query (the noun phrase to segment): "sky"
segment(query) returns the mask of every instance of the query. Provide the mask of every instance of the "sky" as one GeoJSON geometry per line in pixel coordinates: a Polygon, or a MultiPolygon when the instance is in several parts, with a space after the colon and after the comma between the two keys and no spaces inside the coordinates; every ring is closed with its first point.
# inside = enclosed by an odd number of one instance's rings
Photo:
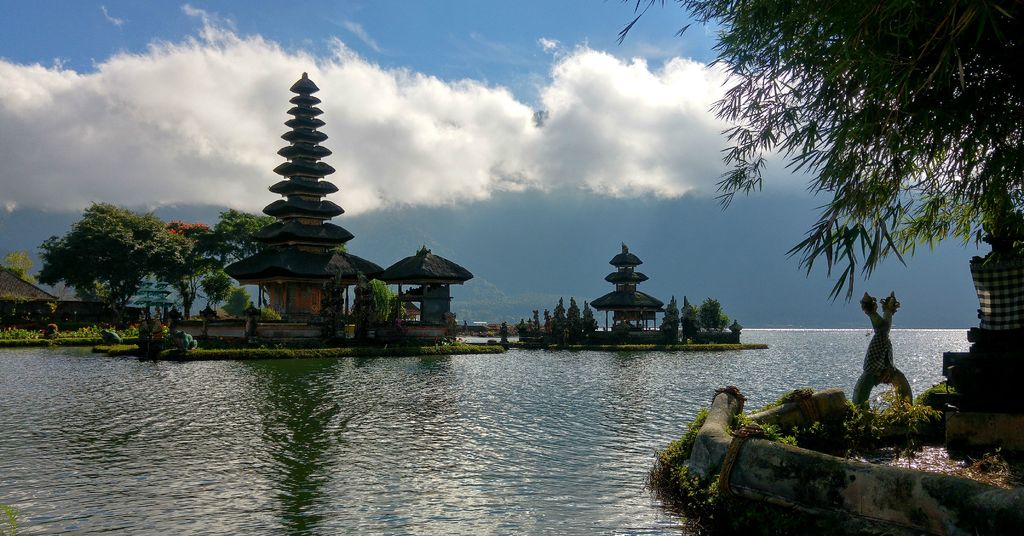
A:
{"type": "MultiPolygon", "coordinates": [[[[274,182],[291,83],[305,71],[320,86],[330,164],[339,171],[328,178],[342,189],[333,199],[347,211],[334,222],[362,231],[364,251],[399,256],[389,244],[431,243],[478,274],[465,296],[495,291],[526,305],[531,288],[549,299],[563,292],[603,293],[603,272],[590,284],[578,285],[580,270],[600,270],[622,242],[649,245],[653,263],[662,265],[662,280],[686,273],[685,263],[699,263],[700,284],[689,283],[690,294],[704,296],[716,288],[759,325],[855,324],[864,320],[852,306],[828,303],[824,274],[806,278],[784,254],[813,222],[818,201],[805,192],[807,178],[787,173],[778,157],[770,163],[766,188],[741,208],[720,212],[714,199],[726,126],[712,111],[727,82],[723,69],[711,65],[714,30],[690,23],[686,13],[671,3],[650,8],[620,45],[617,33],[634,18],[634,4],[611,0],[542,2],[302,2],[301,9],[284,2],[0,2],[0,251],[36,245],[51,234],[59,234],[93,201],[156,211],[168,219],[188,214],[211,223],[225,206],[257,213],[273,199],[265,188],[274,182]],[[756,295],[768,284],[789,301],[775,312],[741,303],[744,295],[756,295]],[[476,243],[516,244],[489,256],[559,260],[551,266],[509,261],[491,264],[476,243]],[[572,237],[557,230],[573,228],[586,235],[587,254],[564,256],[572,237]],[[723,265],[744,268],[731,274],[732,287],[714,279],[723,265]],[[515,231],[526,220],[548,222],[525,237],[515,231]],[[753,263],[745,251],[763,250],[771,259],[753,263]]],[[[964,326],[974,318],[965,261],[974,252],[954,248],[914,263],[917,273],[903,269],[874,276],[883,288],[901,286],[930,311],[952,308],[964,314],[919,316],[918,325],[964,326]],[[953,296],[951,306],[934,297],[937,287],[953,296]]]]}

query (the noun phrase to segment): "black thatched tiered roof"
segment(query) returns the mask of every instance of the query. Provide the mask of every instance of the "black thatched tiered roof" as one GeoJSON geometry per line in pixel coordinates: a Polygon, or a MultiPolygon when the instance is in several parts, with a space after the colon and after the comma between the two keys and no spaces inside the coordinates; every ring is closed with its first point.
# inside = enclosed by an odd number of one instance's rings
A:
{"type": "Polygon", "coordinates": [[[34,285],[23,280],[12,272],[5,268],[0,267],[0,300],[6,299],[25,300],[56,300],[57,298],[34,285]]]}
{"type": "Polygon", "coordinates": [[[405,283],[462,283],[474,277],[469,271],[453,262],[433,254],[424,246],[414,255],[401,260],[386,269],[378,278],[383,281],[391,284],[405,283]]]}
{"type": "Polygon", "coordinates": [[[628,246],[623,243],[621,252],[613,257],[610,263],[618,269],[606,276],[604,280],[616,284],[616,290],[589,302],[591,306],[598,310],[620,310],[663,311],[663,302],[636,289],[637,284],[647,280],[647,276],[639,272],[633,271],[635,266],[642,264],[641,260],[635,255],[629,252],[628,246]]]}
{"type": "Polygon", "coordinates": [[[265,207],[263,212],[279,220],[255,233],[255,238],[269,246],[265,251],[232,264],[226,268],[227,273],[239,281],[252,282],[274,278],[328,279],[340,271],[345,278],[353,268],[371,276],[384,270],[375,264],[350,254],[336,252],[336,247],[353,239],[352,233],[326,221],[345,212],[342,207],[323,197],[338,191],[338,187],[322,178],[335,172],[335,168],[319,160],[331,154],[330,150],[318,144],[328,137],[317,129],[326,124],[318,116],[324,112],[315,106],[322,101],[311,95],[320,90],[304,72],[302,76],[289,90],[297,95],[289,100],[294,106],[286,112],[294,117],[284,123],[292,129],[281,137],[291,143],[277,152],[288,160],[277,166],[273,171],[285,178],[269,187],[270,191],[285,196],[265,207]]]}
{"type": "Polygon", "coordinates": [[[598,310],[615,310],[638,309],[661,310],[663,306],[663,302],[643,292],[642,291],[614,291],[592,301],[590,305],[598,310]]]}

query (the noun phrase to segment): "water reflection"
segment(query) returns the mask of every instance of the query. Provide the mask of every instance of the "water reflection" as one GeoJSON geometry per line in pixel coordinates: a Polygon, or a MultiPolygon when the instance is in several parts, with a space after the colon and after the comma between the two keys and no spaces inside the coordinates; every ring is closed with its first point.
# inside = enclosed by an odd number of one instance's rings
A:
{"type": "MultiPolygon", "coordinates": [[[[122,532],[231,534],[248,533],[425,533],[678,534],[679,517],[663,510],[642,488],[654,451],[682,435],[691,416],[708,403],[715,388],[728,384],[740,386],[754,409],[796,386],[851,388],[859,373],[866,341],[862,332],[743,332],[748,341],[770,343],[770,350],[711,354],[511,351],[503,355],[248,362],[150,363],[104,358],[69,349],[0,351],[0,473],[0,501],[19,509],[23,534],[122,532]]],[[[893,331],[896,359],[918,391],[941,376],[941,352],[965,349],[962,332],[903,332],[893,331]]]]}
{"type": "Polygon", "coordinates": [[[289,360],[246,363],[253,380],[255,409],[260,414],[262,450],[270,459],[258,466],[268,480],[274,483],[274,496],[278,504],[278,516],[288,534],[311,534],[325,519],[324,485],[330,478],[335,457],[332,452],[354,414],[342,414],[342,407],[334,398],[332,384],[338,362],[333,360],[289,360]]]}

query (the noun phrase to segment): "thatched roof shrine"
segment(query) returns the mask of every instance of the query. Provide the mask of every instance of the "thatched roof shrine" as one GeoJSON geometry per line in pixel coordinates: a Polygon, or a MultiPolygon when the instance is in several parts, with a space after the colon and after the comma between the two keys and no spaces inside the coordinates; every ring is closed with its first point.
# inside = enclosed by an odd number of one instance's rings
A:
{"type": "Polygon", "coordinates": [[[45,300],[49,301],[56,300],[56,297],[44,291],[31,283],[24,281],[6,268],[0,268],[0,300],[5,299],[30,300],[45,300]]]}
{"type": "Polygon", "coordinates": [[[424,246],[414,255],[401,260],[386,269],[377,279],[393,284],[409,283],[413,284],[434,283],[460,284],[474,277],[472,273],[456,263],[434,254],[424,246]]]}

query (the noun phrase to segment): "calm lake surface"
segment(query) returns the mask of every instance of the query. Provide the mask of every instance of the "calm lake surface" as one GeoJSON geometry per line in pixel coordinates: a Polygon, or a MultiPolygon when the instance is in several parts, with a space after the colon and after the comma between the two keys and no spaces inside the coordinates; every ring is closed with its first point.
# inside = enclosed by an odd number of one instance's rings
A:
{"type": "MultiPolygon", "coordinates": [[[[18,509],[21,534],[117,532],[331,534],[341,533],[402,534],[680,534],[682,521],[653,500],[643,485],[655,451],[683,434],[688,420],[710,401],[715,388],[734,383],[749,397],[747,408],[758,408],[793,387],[841,387],[851,393],[871,334],[866,330],[744,330],[744,342],[766,342],[769,350],[720,353],[624,353],[511,351],[506,354],[431,358],[397,358],[237,362],[155,363],[95,356],[86,349],[0,350],[0,502],[18,509]]],[[[895,361],[911,381],[915,393],[941,380],[942,352],[967,350],[966,330],[894,330],[895,361]]]]}

